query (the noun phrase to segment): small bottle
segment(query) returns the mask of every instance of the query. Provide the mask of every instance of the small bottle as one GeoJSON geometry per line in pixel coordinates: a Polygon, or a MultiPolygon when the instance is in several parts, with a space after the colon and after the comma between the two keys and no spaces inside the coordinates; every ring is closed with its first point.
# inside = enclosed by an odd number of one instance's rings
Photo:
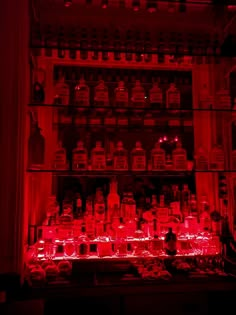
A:
{"type": "Polygon", "coordinates": [[[128,170],[128,154],[127,150],[123,147],[123,142],[121,141],[119,141],[114,151],[113,156],[114,170],[125,171],[123,170],[128,170]]]}
{"type": "Polygon", "coordinates": [[[86,170],[88,166],[88,155],[87,151],[84,147],[84,145],[82,141],[78,141],[77,143],[77,147],[72,151],[72,169],[75,170],[86,170]]]}
{"type": "Polygon", "coordinates": [[[146,153],[142,146],[141,142],[137,141],[135,147],[132,151],[131,154],[132,166],[132,170],[137,171],[142,171],[146,170],[146,153]]]}
{"type": "Polygon", "coordinates": [[[163,241],[159,239],[158,232],[157,224],[158,225],[157,219],[154,219],[153,222],[153,238],[151,239],[150,246],[150,251],[153,256],[159,255],[160,253],[163,249],[163,241]]]}
{"type": "Polygon", "coordinates": [[[171,227],[169,227],[168,232],[165,237],[165,250],[166,254],[172,256],[177,254],[177,238],[175,232],[174,234],[171,227]]]}
{"type": "Polygon", "coordinates": [[[90,240],[94,240],[95,236],[95,228],[96,222],[93,213],[93,205],[92,200],[88,198],[86,202],[86,210],[85,223],[87,235],[88,236],[90,240]]]}
{"type": "Polygon", "coordinates": [[[224,156],[224,151],[222,147],[223,146],[218,145],[214,145],[210,153],[210,169],[213,170],[223,170],[225,169],[224,165],[225,161],[224,156]]]}
{"type": "Polygon", "coordinates": [[[44,88],[42,84],[40,82],[36,81],[33,86],[33,102],[36,103],[44,103],[45,99],[45,95],[44,88]]]}
{"type": "Polygon", "coordinates": [[[185,149],[183,147],[182,149],[182,144],[179,140],[176,145],[176,149],[174,149],[172,154],[173,158],[174,171],[175,170],[187,170],[187,154],[185,149]]]}
{"type": "Polygon", "coordinates": [[[107,209],[108,219],[111,219],[113,216],[115,211],[115,207],[118,207],[116,208],[120,209],[120,197],[118,193],[118,184],[116,179],[112,179],[110,183],[110,188],[109,193],[107,196],[107,209]]]}
{"type": "Polygon", "coordinates": [[[44,137],[41,133],[41,129],[39,128],[38,123],[31,123],[30,135],[28,141],[28,167],[31,169],[40,169],[44,166],[45,162],[45,141],[44,137]]]}
{"type": "Polygon", "coordinates": [[[92,149],[91,156],[92,170],[105,170],[106,168],[106,157],[104,148],[102,147],[102,143],[99,141],[97,141],[95,145],[95,148],[92,149]]]}
{"type": "Polygon", "coordinates": [[[95,219],[98,221],[104,221],[105,217],[105,202],[103,193],[101,189],[99,187],[96,191],[96,194],[94,202],[94,209],[95,219]]]}
{"type": "Polygon", "coordinates": [[[137,222],[136,229],[134,234],[133,247],[133,255],[136,256],[145,256],[149,255],[149,253],[147,247],[147,243],[145,240],[145,235],[142,229],[142,224],[141,220],[138,220],[137,222]]]}
{"type": "Polygon", "coordinates": [[[211,221],[211,230],[214,235],[220,235],[221,231],[221,219],[222,219],[219,211],[215,210],[214,210],[210,213],[211,221]]]}
{"type": "Polygon", "coordinates": [[[128,192],[126,196],[127,200],[126,198],[125,215],[123,216],[127,219],[134,218],[136,215],[136,203],[134,199],[134,197],[132,192],[128,192]]]}
{"type": "Polygon", "coordinates": [[[81,220],[82,218],[83,213],[82,204],[82,199],[80,194],[78,193],[77,192],[75,202],[74,217],[75,220],[81,220]]]}
{"type": "Polygon", "coordinates": [[[165,168],[165,163],[166,159],[165,150],[161,148],[161,145],[159,141],[155,143],[155,147],[153,148],[151,152],[152,168],[153,171],[162,170],[166,169],[165,168]]]}
{"type": "Polygon", "coordinates": [[[171,83],[169,88],[166,92],[166,104],[167,108],[171,110],[171,112],[175,112],[179,110],[180,108],[180,92],[176,87],[174,83],[171,83]]]}
{"type": "Polygon", "coordinates": [[[128,89],[125,87],[124,82],[125,81],[121,81],[118,83],[118,87],[115,90],[115,106],[118,108],[127,108],[129,104],[128,103],[128,89]]]}
{"type": "Polygon", "coordinates": [[[164,195],[160,195],[160,200],[159,205],[157,209],[157,217],[159,222],[162,223],[167,223],[169,220],[169,209],[165,204],[165,199],[164,195]]]}
{"type": "Polygon", "coordinates": [[[54,91],[55,89],[54,96],[54,104],[59,105],[69,105],[70,92],[68,84],[65,83],[65,78],[62,72],[60,70],[59,74],[59,78],[55,86],[54,91]]]}
{"type": "Polygon", "coordinates": [[[90,252],[90,241],[86,233],[86,228],[84,224],[82,224],[81,230],[81,234],[79,236],[77,240],[77,257],[82,258],[87,258],[89,256],[90,252]]]}
{"type": "Polygon", "coordinates": [[[201,213],[200,218],[200,224],[202,231],[205,231],[210,232],[211,230],[211,219],[209,211],[209,208],[205,208],[205,210],[201,213]]]}
{"type": "Polygon", "coordinates": [[[103,80],[100,80],[98,84],[95,88],[94,92],[95,92],[94,100],[95,106],[100,107],[105,107],[109,106],[109,100],[108,89],[103,80]]]}
{"type": "Polygon", "coordinates": [[[98,257],[104,257],[108,256],[108,257],[112,256],[112,246],[111,239],[107,232],[107,225],[105,224],[103,224],[103,233],[97,237],[97,253],[98,257]]]}
{"type": "Polygon", "coordinates": [[[152,88],[150,89],[149,94],[150,106],[154,109],[161,109],[163,105],[163,95],[162,91],[159,86],[157,82],[154,82],[152,88]]]}
{"type": "Polygon", "coordinates": [[[78,84],[75,87],[75,105],[84,107],[88,107],[89,105],[89,88],[86,83],[83,77],[81,77],[78,84]]]}
{"type": "Polygon", "coordinates": [[[75,255],[75,241],[73,235],[72,237],[72,232],[68,232],[68,235],[64,242],[64,256],[67,257],[71,257],[75,255]]]}
{"type": "Polygon", "coordinates": [[[131,101],[132,99],[132,106],[135,108],[144,108],[146,104],[145,93],[144,88],[142,86],[140,81],[138,80],[137,79],[135,85],[132,89],[132,96],[131,101]]]}
{"type": "Polygon", "coordinates": [[[123,219],[121,216],[120,221],[120,223],[116,230],[116,234],[115,249],[115,255],[119,257],[123,257],[127,255],[127,250],[126,233],[126,228],[124,224],[123,223],[123,219]]]}
{"type": "Polygon", "coordinates": [[[197,151],[195,158],[195,164],[196,170],[208,170],[209,165],[209,161],[207,152],[201,147],[199,147],[199,149],[197,151]]]}
{"type": "Polygon", "coordinates": [[[56,169],[67,169],[67,163],[66,152],[65,148],[63,148],[61,140],[60,142],[59,140],[57,149],[54,154],[53,164],[53,168],[56,169]]]}

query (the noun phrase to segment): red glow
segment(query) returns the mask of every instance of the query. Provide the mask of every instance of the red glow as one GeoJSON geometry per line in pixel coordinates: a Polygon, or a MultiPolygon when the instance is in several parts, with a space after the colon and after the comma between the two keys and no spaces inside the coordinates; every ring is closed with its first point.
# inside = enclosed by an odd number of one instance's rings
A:
{"type": "Polygon", "coordinates": [[[64,6],[68,8],[69,7],[72,5],[72,0],[65,0],[64,2],[64,6]]]}

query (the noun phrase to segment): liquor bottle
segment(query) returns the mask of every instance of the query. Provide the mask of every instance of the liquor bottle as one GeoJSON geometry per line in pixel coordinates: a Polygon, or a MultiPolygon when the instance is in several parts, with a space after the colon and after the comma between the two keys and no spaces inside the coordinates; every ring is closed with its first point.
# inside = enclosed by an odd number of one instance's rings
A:
{"type": "Polygon", "coordinates": [[[75,170],[87,170],[88,166],[88,155],[87,151],[84,147],[84,145],[82,141],[78,141],[77,143],[77,147],[73,149],[72,154],[72,169],[75,170]]]}
{"type": "Polygon", "coordinates": [[[70,92],[69,87],[65,82],[65,78],[62,72],[60,70],[58,80],[54,88],[54,104],[59,105],[67,105],[69,104],[70,92]]]}
{"type": "Polygon", "coordinates": [[[182,217],[181,212],[180,202],[181,198],[181,194],[179,190],[178,185],[172,185],[171,194],[170,198],[171,200],[170,204],[172,215],[178,219],[180,222],[182,217]]]}
{"type": "Polygon", "coordinates": [[[182,144],[179,140],[176,145],[176,149],[174,149],[172,154],[173,158],[173,162],[174,170],[187,170],[187,154],[185,149],[183,147],[182,149],[182,144]]]}
{"type": "Polygon", "coordinates": [[[105,145],[106,159],[106,170],[113,170],[114,168],[113,158],[114,150],[114,142],[112,141],[105,141],[105,145]]]}
{"type": "Polygon", "coordinates": [[[165,168],[166,157],[165,150],[161,148],[161,146],[160,142],[156,142],[154,147],[151,152],[152,168],[153,171],[162,170],[166,169],[165,168]]]}
{"type": "Polygon", "coordinates": [[[114,170],[119,171],[129,170],[128,169],[128,154],[127,150],[123,147],[123,143],[124,142],[120,141],[118,142],[113,154],[113,158],[114,170]]]}
{"type": "Polygon", "coordinates": [[[94,99],[95,106],[100,107],[105,107],[109,106],[109,100],[108,89],[103,80],[100,80],[98,84],[95,88],[95,92],[94,99]]]}
{"type": "Polygon", "coordinates": [[[45,95],[44,88],[42,84],[36,80],[33,86],[33,102],[36,103],[44,103],[45,99],[45,95]]]}
{"type": "Polygon", "coordinates": [[[112,250],[112,246],[111,239],[107,232],[107,224],[103,224],[103,233],[98,236],[97,239],[97,253],[98,257],[104,257],[108,256],[108,257],[112,256],[113,252],[112,250]]]}
{"type": "Polygon", "coordinates": [[[109,193],[107,196],[107,210],[108,220],[112,218],[114,214],[115,210],[115,205],[119,210],[120,206],[120,197],[117,191],[118,189],[118,184],[116,180],[117,179],[112,179],[110,183],[110,188],[109,193]]]}
{"type": "Polygon", "coordinates": [[[125,87],[124,82],[125,81],[121,81],[118,83],[118,87],[115,90],[115,106],[118,108],[127,108],[129,104],[128,103],[128,89],[125,87]]]}
{"type": "Polygon", "coordinates": [[[74,217],[75,220],[82,220],[83,211],[82,206],[82,199],[80,194],[78,192],[76,195],[75,202],[74,217]]]}
{"type": "Polygon", "coordinates": [[[123,216],[127,219],[134,218],[136,215],[136,203],[134,199],[133,193],[132,192],[128,192],[127,194],[127,198],[125,208],[125,216],[123,216]]]}
{"type": "Polygon", "coordinates": [[[170,256],[178,254],[177,253],[177,238],[175,232],[174,234],[171,227],[169,227],[168,231],[165,236],[165,242],[164,240],[165,246],[165,250],[166,254],[170,256]]]}
{"type": "Polygon", "coordinates": [[[106,157],[104,148],[102,147],[102,143],[99,141],[97,141],[95,145],[95,148],[92,149],[91,156],[92,170],[105,170],[106,168],[106,157]]]}
{"type": "Polygon", "coordinates": [[[93,203],[91,197],[88,197],[86,201],[86,208],[85,223],[86,231],[89,238],[89,239],[93,240],[95,237],[95,219],[93,213],[93,203]]]}
{"type": "Polygon", "coordinates": [[[160,254],[160,253],[163,249],[163,242],[160,238],[159,240],[158,231],[158,224],[157,219],[154,219],[153,222],[153,236],[150,243],[150,251],[153,256],[156,256],[160,254]]]}
{"type": "Polygon", "coordinates": [[[101,189],[97,187],[96,194],[94,202],[94,212],[96,221],[104,221],[105,217],[105,202],[103,193],[101,189]]]}
{"type": "Polygon", "coordinates": [[[194,217],[198,218],[198,212],[197,205],[196,196],[195,194],[191,194],[190,205],[190,215],[194,217]]]}
{"type": "Polygon", "coordinates": [[[121,216],[120,221],[120,223],[117,228],[116,231],[115,251],[115,255],[119,257],[123,257],[127,255],[127,250],[126,233],[126,228],[123,222],[123,218],[121,216]]]}
{"type": "Polygon", "coordinates": [[[44,137],[41,133],[41,130],[37,122],[32,122],[32,116],[31,118],[31,122],[30,135],[28,141],[28,167],[31,169],[42,169],[45,163],[45,141],[44,137]]]}
{"type": "Polygon", "coordinates": [[[75,105],[84,107],[88,107],[89,105],[89,88],[86,83],[83,77],[81,77],[78,84],[75,87],[75,101],[74,99],[75,105]]]}
{"type": "Polygon", "coordinates": [[[158,206],[157,197],[156,195],[152,195],[151,200],[151,208],[152,214],[154,218],[157,218],[158,206]]]}
{"type": "Polygon", "coordinates": [[[146,104],[145,97],[145,93],[144,89],[141,85],[141,82],[138,80],[137,79],[135,85],[132,89],[132,96],[131,100],[132,102],[132,106],[135,108],[144,108],[146,104]]]}
{"type": "Polygon", "coordinates": [[[75,252],[75,241],[71,231],[67,233],[69,234],[68,235],[64,242],[64,256],[66,257],[70,257],[74,256],[75,252]]]}
{"type": "Polygon", "coordinates": [[[162,223],[167,223],[169,220],[169,210],[167,206],[165,204],[165,200],[164,195],[160,195],[160,200],[159,205],[157,209],[157,217],[159,222],[162,223]]]}
{"type": "Polygon", "coordinates": [[[221,231],[221,217],[220,212],[214,209],[210,214],[211,222],[211,230],[214,235],[220,235],[221,231]]]}
{"type": "Polygon", "coordinates": [[[142,224],[141,220],[138,220],[137,222],[136,229],[134,234],[134,238],[132,246],[133,248],[133,255],[136,256],[146,256],[150,254],[148,250],[147,245],[148,244],[145,240],[145,235],[142,229],[142,224]]]}
{"type": "Polygon", "coordinates": [[[67,163],[66,152],[65,147],[64,149],[61,141],[59,141],[58,144],[58,146],[54,154],[53,163],[52,167],[55,169],[67,169],[67,163]]]}
{"type": "Polygon", "coordinates": [[[162,91],[158,85],[158,83],[156,82],[154,82],[152,88],[150,89],[149,94],[150,106],[154,109],[161,109],[163,105],[163,95],[162,91]]]}
{"type": "Polygon", "coordinates": [[[208,208],[204,208],[206,209],[201,213],[200,218],[200,224],[202,231],[205,231],[210,232],[211,230],[211,219],[209,211],[209,206],[208,208]]]}
{"type": "Polygon", "coordinates": [[[141,142],[137,141],[135,147],[132,151],[131,154],[132,166],[132,170],[137,171],[142,171],[146,170],[146,153],[142,146],[141,142]]]}
{"type": "Polygon", "coordinates": [[[195,159],[195,164],[196,170],[208,170],[209,165],[209,161],[207,152],[203,149],[205,148],[199,147],[196,154],[195,159]]]}
{"type": "Polygon", "coordinates": [[[88,235],[86,233],[86,227],[83,223],[82,225],[81,229],[81,233],[78,238],[76,243],[77,247],[77,257],[82,258],[87,258],[89,256],[90,252],[90,241],[88,235]]]}
{"type": "Polygon", "coordinates": [[[166,107],[172,111],[170,112],[174,112],[179,110],[180,108],[180,92],[176,87],[174,83],[171,83],[169,88],[166,92],[166,107]]]}
{"type": "Polygon", "coordinates": [[[218,145],[214,145],[210,153],[210,169],[215,170],[223,170],[225,169],[224,164],[225,163],[224,156],[224,151],[222,147],[223,146],[218,145]]]}

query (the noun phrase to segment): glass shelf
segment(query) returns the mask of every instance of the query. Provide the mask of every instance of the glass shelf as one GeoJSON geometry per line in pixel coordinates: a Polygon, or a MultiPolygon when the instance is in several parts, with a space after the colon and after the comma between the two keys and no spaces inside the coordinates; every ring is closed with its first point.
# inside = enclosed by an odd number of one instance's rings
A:
{"type": "Polygon", "coordinates": [[[111,171],[107,170],[101,171],[87,171],[67,170],[61,169],[63,170],[55,169],[32,169],[28,168],[27,171],[29,173],[52,173],[53,175],[64,176],[68,176],[91,177],[101,177],[124,176],[136,176],[159,177],[183,177],[192,176],[197,173],[236,173],[236,170],[202,170],[182,171],[167,170],[159,171],[130,171],[132,170],[126,171],[115,171],[111,170],[111,171]]]}

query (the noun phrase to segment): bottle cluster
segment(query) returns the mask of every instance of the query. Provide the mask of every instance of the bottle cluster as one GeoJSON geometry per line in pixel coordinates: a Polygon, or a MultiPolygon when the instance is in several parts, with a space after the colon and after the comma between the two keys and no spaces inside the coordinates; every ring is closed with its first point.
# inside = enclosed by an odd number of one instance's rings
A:
{"type": "Polygon", "coordinates": [[[219,234],[221,217],[218,211],[211,209],[206,196],[202,196],[198,207],[195,195],[190,192],[188,185],[184,184],[180,192],[178,185],[172,185],[171,189],[166,187],[159,196],[153,195],[149,197],[142,196],[138,201],[131,190],[123,194],[122,199],[118,193],[117,182],[114,178],[110,183],[110,193],[105,197],[102,189],[98,188],[94,197],[88,197],[83,206],[81,194],[77,194],[75,201],[64,199],[61,211],[54,195],[50,198],[47,210],[47,218],[42,227],[41,244],[50,244],[50,253],[46,252],[44,246],[38,254],[55,256],[58,251],[58,244],[60,244],[64,255],[68,257],[81,257],[96,256],[100,257],[111,256],[121,256],[132,255],[136,256],[155,255],[174,255],[178,252],[184,254],[198,254],[197,242],[202,241],[211,251],[209,243],[213,235],[219,234]]]}

